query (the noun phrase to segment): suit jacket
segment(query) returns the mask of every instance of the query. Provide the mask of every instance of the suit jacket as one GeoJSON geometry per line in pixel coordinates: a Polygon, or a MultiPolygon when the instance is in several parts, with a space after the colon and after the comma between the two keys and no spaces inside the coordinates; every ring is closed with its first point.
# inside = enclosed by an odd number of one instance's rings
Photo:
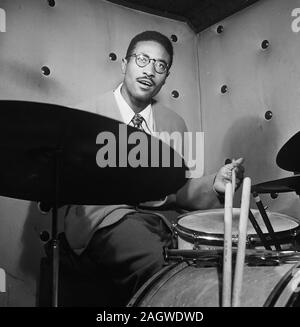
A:
{"type": "MultiPolygon", "coordinates": [[[[182,133],[182,134],[188,130],[185,123],[181,116],[161,104],[157,101],[153,99],[151,104],[153,112],[154,119],[156,127],[156,132],[167,131],[169,134],[176,131],[182,133]]],[[[97,97],[82,103],[76,106],[79,110],[80,109],[92,112],[114,119],[122,122],[122,117],[116,102],[112,90],[99,97],[97,97]]]]}
{"type": "MultiPolygon", "coordinates": [[[[113,224],[120,220],[126,214],[135,210],[134,208],[124,204],[117,205],[101,206],[88,205],[72,206],[65,218],[65,232],[71,247],[79,253],[86,247],[94,232],[100,228],[113,224]]],[[[174,132],[179,132],[182,134],[187,131],[186,125],[183,119],[176,113],[156,101],[153,101],[152,106],[156,132],[161,132],[165,131],[170,134],[174,132]]],[[[88,111],[102,115],[122,122],[122,117],[116,102],[112,91],[111,91],[101,96],[89,100],[76,106],[76,108],[88,111]]],[[[101,199],[99,199],[99,204],[101,203],[101,199]]]]}

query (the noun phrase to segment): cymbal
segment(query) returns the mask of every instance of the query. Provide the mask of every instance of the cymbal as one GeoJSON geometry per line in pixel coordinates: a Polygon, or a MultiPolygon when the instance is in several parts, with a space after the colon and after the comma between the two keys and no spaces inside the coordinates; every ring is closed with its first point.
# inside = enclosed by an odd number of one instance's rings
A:
{"type": "Polygon", "coordinates": [[[122,203],[135,204],[141,202],[160,199],[176,191],[186,183],[186,167],[180,155],[162,141],[157,141],[160,147],[160,154],[165,151],[170,151],[170,165],[165,167],[160,158],[158,167],[151,167],[151,142],[155,138],[145,133],[148,159],[148,166],[134,168],[134,165],[128,165],[130,153],[138,145],[134,144],[127,144],[127,152],[125,147],[126,141],[120,130],[121,125],[129,137],[136,129],[109,118],[93,113],[52,104],[24,101],[11,101],[1,100],[0,105],[0,148],[1,152],[0,169],[0,195],[20,199],[54,203],[55,192],[58,188],[58,203],[63,204],[118,204],[122,203]],[[111,165],[101,168],[97,159],[98,152],[105,144],[95,143],[100,133],[106,133],[101,135],[115,136],[116,166],[111,165]],[[127,155],[126,165],[119,164],[119,158],[127,155]],[[181,160],[182,164],[179,168],[174,164],[175,160],[181,160]],[[54,183],[58,175],[58,184],[54,183]]]}
{"type": "Polygon", "coordinates": [[[279,167],[285,170],[295,172],[300,172],[300,157],[298,153],[299,152],[300,144],[300,132],[298,132],[288,140],[283,146],[278,153],[276,158],[276,162],[279,167]]]}
{"type": "Polygon", "coordinates": [[[280,193],[291,192],[293,191],[298,192],[300,189],[300,174],[296,175],[280,179],[269,181],[263,183],[257,184],[252,186],[251,190],[252,192],[263,193],[280,193]]]}

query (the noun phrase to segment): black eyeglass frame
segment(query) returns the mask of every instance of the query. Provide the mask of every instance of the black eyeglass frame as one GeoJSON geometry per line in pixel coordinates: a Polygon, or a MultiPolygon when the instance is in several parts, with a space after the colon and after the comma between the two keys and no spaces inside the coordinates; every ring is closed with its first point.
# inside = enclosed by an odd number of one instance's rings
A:
{"type": "Polygon", "coordinates": [[[132,53],[134,54],[129,55],[124,59],[126,59],[130,57],[135,57],[135,62],[137,66],[142,68],[145,67],[150,64],[151,61],[155,62],[154,63],[154,67],[155,71],[159,74],[163,74],[167,72],[168,72],[169,68],[169,64],[162,60],[151,58],[147,55],[142,53],[138,54],[132,53]],[[138,62],[138,56],[142,56],[148,59],[148,62],[144,65],[140,65],[138,62]],[[157,71],[156,62],[161,63],[163,63],[166,67],[166,68],[163,72],[157,71]]]}

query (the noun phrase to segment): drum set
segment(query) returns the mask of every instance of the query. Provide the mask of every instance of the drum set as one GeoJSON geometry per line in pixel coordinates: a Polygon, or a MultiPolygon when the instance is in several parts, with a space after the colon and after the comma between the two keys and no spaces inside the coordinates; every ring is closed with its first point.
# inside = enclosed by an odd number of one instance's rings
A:
{"type": "MultiPolygon", "coordinates": [[[[232,208],[232,203],[234,192],[231,185],[226,185],[225,202],[225,208],[191,212],[180,215],[173,227],[178,245],[178,249],[165,249],[164,254],[167,265],[149,280],[145,284],[129,302],[128,306],[155,307],[239,307],[300,307],[300,223],[298,219],[279,213],[266,211],[259,194],[267,193],[273,195],[278,193],[293,192],[299,194],[300,186],[300,175],[296,174],[290,177],[269,181],[255,185],[250,188],[248,179],[248,190],[243,188],[241,208],[232,208]],[[257,209],[249,209],[250,193],[253,195],[257,209]],[[236,269],[232,275],[234,264],[236,269]],[[249,217],[250,224],[246,224],[249,217]]],[[[280,150],[276,160],[279,167],[289,171],[295,172],[299,171],[300,161],[294,155],[300,144],[300,131],[290,139],[280,150]]]]}
{"type": "MultiPolygon", "coordinates": [[[[234,193],[231,183],[226,184],[225,208],[185,213],[179,216],[172,229],[179,245],[174,249],[164,249],[165,265],[163,269],[150,278],[132,298],[128,306],[147,306],[176,307],[193,306],[201,307],[210,306],[299,306],[300,276],[300,260],[299,243],[300,225],[298,220],[283,214],[266,211],[259,196],[262,193],[298,192],[300,188],[300,174],[251,186],[251,181],[244,180],[241,208],[232,208],[232,201],[234,193]],[[254,196],[257,209],[249,209],[250,193],[254,196]],[[236,269],[232,275],[234,264],[236,269]]],[[[98,134],[103,131],[111,132],[118,139],[120,122],[95,114],[51,104],[21,101],[0,101],[1,110],[0,131],[0,148],[5,155],[0,162],[0,172],[1,176],[0,195],[25,200],[46,203],[52,208],[52,233],[51,238],[52,260],[52,306],[58,306],[59,243],[58,234],[58,208],[66,204],[98,204],[100,198],[102,204],[128,203],[134,205],[147,201],[160,199],[176,191],[186,183],[186,165],[178,166],[177,153],[160,141],[160,151],[170,150],[170,158],[174,158],[173,165],[151,168],[151,164],[146,167],[109,167],[101,168],[97,165],[96,156],[99,147],[96,142],[98,134]]],[[[300,144],[300,133],[286,143],[278,153],[277,164],[285,170],[297,172],[300,166],[299,158],[293,156],[300,144]]],[[[134,127],[126,126],[128,135],[136,131],[134,127]]],[[[120,151],[118,142],[116,142],[117,161],[120,151]]],[[[148,144],[151,144],[151,136],[147,134],[148,144]]]]}

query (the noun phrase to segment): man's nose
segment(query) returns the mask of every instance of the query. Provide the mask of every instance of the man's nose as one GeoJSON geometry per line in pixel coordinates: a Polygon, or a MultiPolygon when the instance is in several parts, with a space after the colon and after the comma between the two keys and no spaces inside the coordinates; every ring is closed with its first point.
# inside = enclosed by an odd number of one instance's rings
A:
{"type": "Polygon", "coordinates": [[[154,77],[155,75],[155,73],[154,62],[151,60],[148,65],[145,66],[143,70],[145,74],[146,73],[149,77],[150,76],[154,77]]]}

